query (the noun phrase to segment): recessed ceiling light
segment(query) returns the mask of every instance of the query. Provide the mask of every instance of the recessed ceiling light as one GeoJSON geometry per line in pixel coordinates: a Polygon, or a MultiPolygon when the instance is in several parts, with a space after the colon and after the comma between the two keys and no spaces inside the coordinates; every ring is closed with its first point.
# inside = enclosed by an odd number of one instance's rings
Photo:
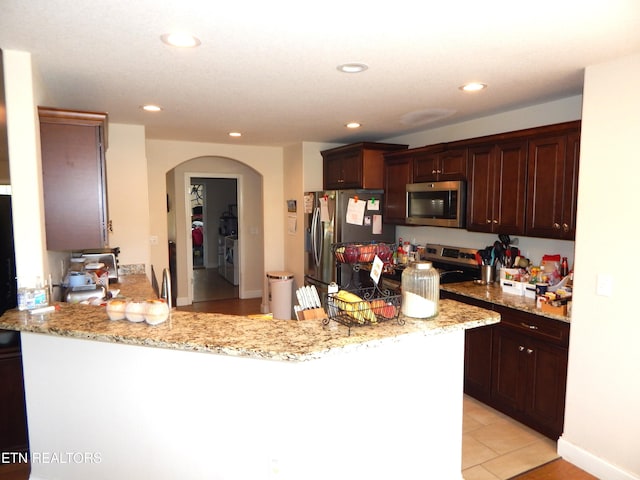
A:
{"type": "Polygon", "coordinates": [[[201,44],[200,40],[196,37],[190,34],[182,32],[176,32],[174,33],[169,33],[161,35],[162,42],[168,45],[176,47],[187,48],[195,47],[201,44]]]}
{"type": "Polygon", "coordinates": [[[141,108],[146,111],[151,112],[157,112],[162,111],[162,108],[160,106],[149,104],[145,105],[144,104],[141,108]]]}
{"type": "Polygon", "coordinates": [[[475,82],[470,82],[458,88],[466,92],[476,92],[487,88],[487,85],[483,83],[475,82]]]}
{"type": "Polygon", "coordinates": [[[358,63],[346,63],[348,64],[343,64],[338,66],[337,69],[340,71],[344,73],[359,73],[364,71],[368,69],[368,67],[366,64],[358,63]]]}
{"type": "Polygon", "coordinates": [[[362,126],[360,123],[356,122],[350,122],[345,125],[345,127],[351,129],[356,129],[361,127],[362,126]]]}
{"type": "Polygon", "coordinates": [[[228,136],[229,135],[231,137],[241,137],[242,135],[242,133],[238,132],[229,132],[228,136]]]}

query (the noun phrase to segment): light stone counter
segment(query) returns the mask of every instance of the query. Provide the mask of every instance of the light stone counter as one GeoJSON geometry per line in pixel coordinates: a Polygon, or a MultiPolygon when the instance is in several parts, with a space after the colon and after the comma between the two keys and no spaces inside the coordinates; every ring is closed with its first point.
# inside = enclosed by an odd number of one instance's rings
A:
{"type": "MultiPolygon", "coordinates": [[[[57,311],[43,315],[32,315],[14,310],[5,313],[0,319],[0,328],[90,340],[192,351],[277,360],[300,361],[315,359],[334,353],[366,348],[385,342],[397,342],[409,335],[434,335],[497,323],[501,317],[497,313],[451,300],[440,300],[440,314],[435,319],[423,320],[405,318],[405,325],[400,325],[394,320],[372,325],[352,327],[349,336],[348,328],[333,322],[323,327],[321,320],[275,320],[210,313],[172,311],[167,322],[154,326],[144,323],[133,323],[125,320],[109,321],[104,306],[60,303],[57,311]]],[[[122,276],[121,283],[110,288],[119,288],[126,297],[137,300],[154,297],[145,275],[122,276]]]]}
{"type": "Polygon", "coordinates": [[[569,316],[560,315],[544,312],[536,307],[536,300],[528,297],[506,293],[501,289],[499,282],[487,286],[472,281],[440,285],[441,290],[467,297],[503,306],[568,323],[571,321],[569,316]]]}
{"type": "MultiPolygon", "coordinates": [[[[156,325],[108,320],[104,307],[61,304],[59,311],[40,317],[13,310],[0,317],[0,328],[20,330],[31,458],[30,480],[74,480],[118,478],[262,480],[347,480],[354,479],[461,480],[463,371],[465,329],[500,321],[497,313],[445,299],[435,320],[407,320],[404,326],[392,321],[371,326],[347,328],[334,322],[257,319],[237,316],[174,311],[167,323],[156,325]],[[41,461],[55,455],[65,461],[41,461]]],[[[144,278],[123,278],[122,290],[132,298],[145,299],[151,294],[144,278]]]]}

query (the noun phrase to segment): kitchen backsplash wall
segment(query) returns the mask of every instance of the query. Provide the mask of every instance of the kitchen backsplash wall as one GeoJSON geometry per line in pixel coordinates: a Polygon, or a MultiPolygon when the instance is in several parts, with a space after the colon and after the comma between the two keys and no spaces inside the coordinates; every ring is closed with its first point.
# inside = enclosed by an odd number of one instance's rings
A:
{"type": "MultiPolygon", "coordinates": [[[[491,234],[472,232],[462,229],[431,227],[417,227],[397,226],[396,231],[396,240],[401,237],[405,241],[415,242],[419,244],[434,243],[467,248],[483,248],[493,244],[498,238],[498,234],[491,234]]],[[[511,236],[512,240],[517,238],[518,244],[521,254],[530,259],[534,264],[538,264],[544,254],[559,254],[568,259],[569,269],[573,267],[575,241],[556,240],[517,236],[511,236]]]]}

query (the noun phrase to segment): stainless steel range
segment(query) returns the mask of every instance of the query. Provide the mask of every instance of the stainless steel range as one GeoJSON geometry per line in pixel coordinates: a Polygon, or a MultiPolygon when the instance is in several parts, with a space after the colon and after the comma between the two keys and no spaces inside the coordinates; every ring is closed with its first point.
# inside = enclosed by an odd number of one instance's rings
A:
{"type": "Polygon", "coordinates": [[[458,247],[436,244],[427,244],[422,259],[432,262],[435,268],[440,271],[440,283],[450,283],[473,280],[480,278],[480,270],[477,258],[478,250],[470,248],[458,247]]]}

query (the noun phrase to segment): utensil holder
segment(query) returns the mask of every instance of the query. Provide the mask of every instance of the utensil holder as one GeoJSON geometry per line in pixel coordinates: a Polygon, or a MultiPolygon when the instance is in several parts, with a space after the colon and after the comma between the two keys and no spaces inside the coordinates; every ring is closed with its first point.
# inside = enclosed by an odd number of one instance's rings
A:
{"type": "Polygon", "coordinates": [[[481,271],[481,284],[491,284],[495,282],[496,270],[494,265],[483,265],[480,267],[481,271]]]}

